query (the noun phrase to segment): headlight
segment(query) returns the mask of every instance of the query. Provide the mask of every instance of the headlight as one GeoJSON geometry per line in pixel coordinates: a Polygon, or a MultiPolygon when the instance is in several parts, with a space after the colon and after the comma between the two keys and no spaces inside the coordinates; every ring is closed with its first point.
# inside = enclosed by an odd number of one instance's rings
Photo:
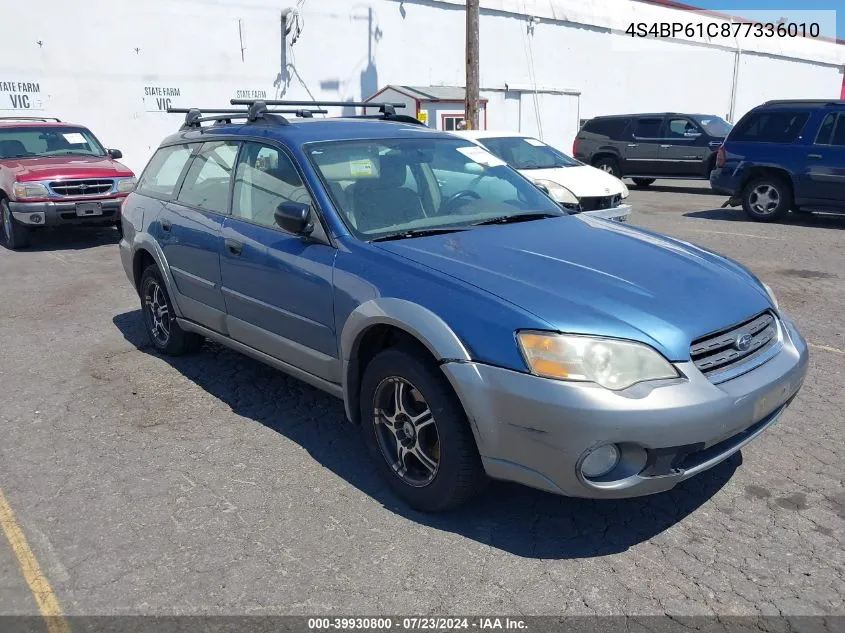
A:
{"type": "Polygon", "coordinates": [[[557,202],[562,204],[577,205],[579,204],[579,200],[571,191],[559,184],[548,180],[536,180],[535,183],[544,187],[548,190],[550,197],[557,202]]]}
{"type": "Polygon", "coordinates": [[[15,182],[13,188],[14,194],[17,199],[42,198],[49,198],[49,192],[46,186],[39,183],[15,182]]]}
{"type": "Polygon", "coordinates": [[[768,295],[775,309],[779,311],[779,306],[777,300],[773,291],[769,285],[763,282],[761,283],[768,295]]]}
{"type": "Polygon", "coordinates": [[[133,176],[133,178],[126,178],[118,180],[117,185],[117,191],[121,193],[127,193],[132,192],[135,188],[136,184],[136,180],[133,176]]]}
{"type": "Polygon", "coordinates": [[[654,349],[636,342],[593,337],[529,331],[518,332],[518,340],[523,355],[532,373],[539,376],[561,380],[594,382],[608,389],[620,390],[642,381],[675,378],[679,375],[673,366],[654,349]]]}

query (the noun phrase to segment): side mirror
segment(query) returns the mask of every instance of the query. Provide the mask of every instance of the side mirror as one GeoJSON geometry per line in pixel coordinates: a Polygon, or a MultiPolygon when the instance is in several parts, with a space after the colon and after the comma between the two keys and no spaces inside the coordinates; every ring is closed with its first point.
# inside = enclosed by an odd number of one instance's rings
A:
{"type": "Polygon", "coordinates": [[[117,160],[122,158],[123,156],[121,151],[117,149],[108,149],[107,152],[110,158],[117,160]]]}
{"type": "Polygon", "coordinates": [[[292,202],[283,202],[277,208],[274,215],[277,225],[287,232],[297,235],[309,235],[313,230],[313,225],[310,221],[311,209],[310,205],[302,203],[292,202]]]}

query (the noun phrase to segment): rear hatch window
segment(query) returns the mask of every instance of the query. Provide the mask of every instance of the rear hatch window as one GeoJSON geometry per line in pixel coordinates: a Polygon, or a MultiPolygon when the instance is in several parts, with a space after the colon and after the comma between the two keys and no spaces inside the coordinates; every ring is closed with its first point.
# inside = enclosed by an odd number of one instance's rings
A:
{"type": "Polygon", "coordinates": [[[799,136],[809,118],[809,112],[781,110],[764,111],[752,112],[742,119],[729,136],[731,141],[744,142],[779,143],[790,143],[795,141],[799,136]]]}

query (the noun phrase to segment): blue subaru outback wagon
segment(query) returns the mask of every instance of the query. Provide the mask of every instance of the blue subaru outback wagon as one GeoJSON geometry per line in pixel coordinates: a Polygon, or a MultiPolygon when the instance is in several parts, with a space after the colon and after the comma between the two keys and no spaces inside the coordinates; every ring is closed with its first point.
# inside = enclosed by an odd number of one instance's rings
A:
{"type": "Polygon", "coordinates": [[[808,362],[807,345],[766,286],[739,264],[687,243],[619,223],[565,212],[537,187],[482,148],[466,140],[425,128],[384,103],[378,116],[322,119],[305,110],[285,118],[277,102],[254,102],[242,110],[188,111],[183,128],[160,145],[122,208],[121,262],[140,296],[144,323],[154,346],[164,355],[195,352],[206,338],[247,354],[343,399],[349,420],[361,425],[369,451],[395,492],[418,510],[442,511],[469,499],[489,478],[510,480],[559,494],[600,499],[659,493],[723,461],[774,423],[802,386],[808,362]]]}

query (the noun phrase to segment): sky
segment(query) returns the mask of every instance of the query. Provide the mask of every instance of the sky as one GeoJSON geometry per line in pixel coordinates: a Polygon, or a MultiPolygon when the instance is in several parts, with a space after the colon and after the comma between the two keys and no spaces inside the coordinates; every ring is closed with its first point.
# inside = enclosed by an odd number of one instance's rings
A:
{"type": "Polygon", "coordinates": [[[755,20],[776,22],[779,17],[784,17],[793,22],[815,22],[819,24],[822,35],[845,40],[845,0],[686,0],[686,4],[717,11],[721,11],[755,20]]]}

